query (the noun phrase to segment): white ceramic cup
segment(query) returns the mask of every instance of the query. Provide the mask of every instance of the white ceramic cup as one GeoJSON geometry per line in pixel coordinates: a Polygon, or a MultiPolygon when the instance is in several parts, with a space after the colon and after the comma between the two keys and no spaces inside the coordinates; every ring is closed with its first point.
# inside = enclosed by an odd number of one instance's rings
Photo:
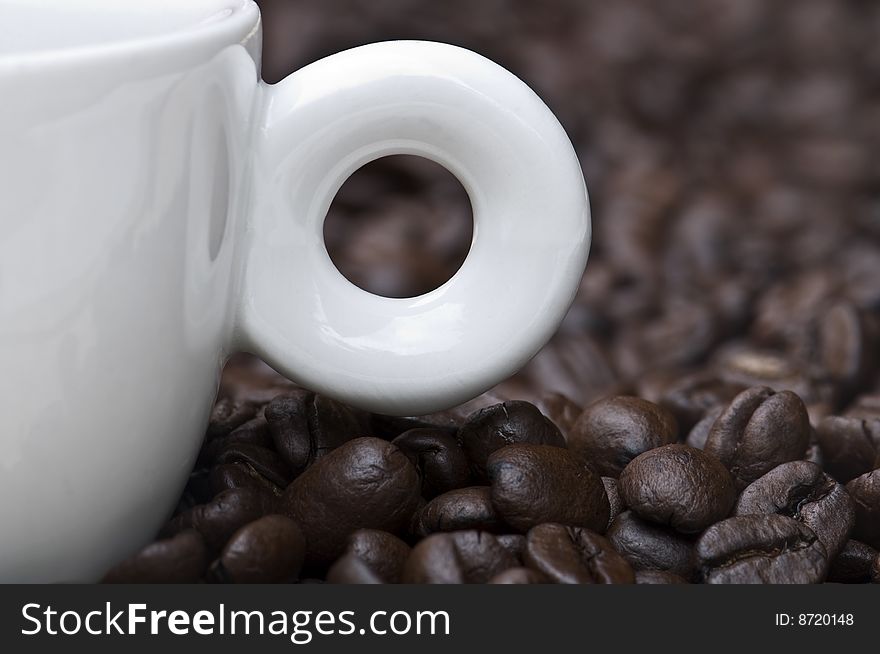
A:
{"type": "Polygon", "coordinates": [[[547,341],[571,303],[585,265],[590,238],[589,210],[582,174],[572,146],[553,114],[524,83],[487,59],[460,48],[429,42],[387,42],[356,48],[311,64],[272,87],[259,81],[261,34],[258,7],[248,0],[0,0],[0,567],[2,581],[90,580],[153,537],[181,492],[198,450],[224,362],[232,351],[253,351],[295,382],[360,407],[389,414],[419,414],[464,402],[517,370],[547,341]],[[335,193],[351,172],[373,159],[399,153],[420,155],[444,165],[461,180],[472,201],[475,231],[469,255],[457,274],[438,289],[410,299],[379,298],[352,285],[334,267],[323,243],[322,222],[335,193]]]}

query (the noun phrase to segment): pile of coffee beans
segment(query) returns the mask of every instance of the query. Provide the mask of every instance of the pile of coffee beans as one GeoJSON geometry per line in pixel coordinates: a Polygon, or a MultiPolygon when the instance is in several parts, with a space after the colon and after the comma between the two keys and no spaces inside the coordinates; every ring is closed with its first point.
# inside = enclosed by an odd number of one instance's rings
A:
{"type": "MultiPolygon", "coordinates": [[[[880,572],[880,78],[880,5],[864,0],[695,0],[691,2],[568,0],[427,3],[422,0],[338,0],[330,13],[322,0],[261,0],[266,36],[264,75],[270,82],[329,53],[375,40],[419,38],[460,44],[496,60],[527,81],[557,114],[575,145],[590,189],[594,228],[591,258],[577,298],[557,335],[521,372],[464,406],[429,416],[398,418],[367,414],[291,385],[255,359],[237,357],[227,369],[201,454],[177,511],[153,544],[107,573],[107,581],[248,581],[580,583],[878,582],[880,572]]],[[[424,162],[392,157],[363,168],[342,188],[330,212],[324,238],[335,263],[354,282],[381,295],[404,296],[425,292],[455,273],[471,243],[467,198],[454,178],[424,162]]]]}
{"type": "Polygon", "coordinates": [[[675,416],[676,404],[613,394],[581,409],[564,396],[549,393],[539,405],[485,395],[464,406],[431,415],[400,418],[364,413],[271,376],[259,363],[240,358],[228,372],[224,394],[216,405],[203,449],[178,510],[154,543],[106,573],[105,582],[159,582],[512,583],[752,583],[880,582],[880,468],[876,467],[879,442],[870,435],[880,424],[880,413],[826,417],[813,429],[804,402],[795,393],[754,385],[705,410],[707,418],[686,430],[675,416]],[[836,460],[848,474],[831,474],[823,463],[836,460]]]}

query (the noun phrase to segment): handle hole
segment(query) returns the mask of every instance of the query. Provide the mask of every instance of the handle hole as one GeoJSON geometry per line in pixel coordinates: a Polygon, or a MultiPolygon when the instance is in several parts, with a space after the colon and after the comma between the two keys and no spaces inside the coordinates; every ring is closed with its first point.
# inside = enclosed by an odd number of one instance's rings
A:
{"type": "Polygon", "coordinates": [[[339,271],[350,281],[362,289],[380,296],[395,298],[413,297],[432,291],[450,279],[459,269],[468,255],[473,235],[473,216],[468,194],[455,176],[435,162],[414,155],[393,155],[378,159],[360,168],[343,184],[332,203],[324,223],[324,240],[331,259],[339,271]]]}

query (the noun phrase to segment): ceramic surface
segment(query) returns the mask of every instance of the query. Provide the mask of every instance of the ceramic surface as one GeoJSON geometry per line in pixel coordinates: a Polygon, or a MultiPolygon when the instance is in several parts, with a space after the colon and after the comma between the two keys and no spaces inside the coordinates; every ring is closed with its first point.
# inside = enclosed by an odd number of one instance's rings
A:
{"type": "Polygon", "coordinates": [[[366,46],[318,61],[271,87],[259,81],[260,13],[250,0],[75,0],[0,0],[0,416],[0,525],[0,581],[88,581],[154,536],[178,497],[197,454],[224,360],[235,350],[252,350],[297,382],[367,409],[389,413],[422,413],[464,401],[516,370],[550,337],[574,296],[586,261],[590,232],[588,203],[579,165],[564,131],[544,104],[517,78],[473,52],[430,42],[393,42],[366,46]],[[322,222],[334,194],[350,173],[372,159],[395,153],[417,154],[438,161],[457,175],[471,196],[475,225],[472,249],[460,271],[439,289],[415,299],[383,299],[356,288],[335,269],[323,245],[322,222]]]}

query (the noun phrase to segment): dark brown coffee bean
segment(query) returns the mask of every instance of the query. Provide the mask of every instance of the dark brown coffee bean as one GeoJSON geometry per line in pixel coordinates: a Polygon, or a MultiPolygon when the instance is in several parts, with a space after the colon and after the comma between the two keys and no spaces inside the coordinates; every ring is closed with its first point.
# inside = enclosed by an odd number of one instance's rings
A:
{"type": "Polygon", "coordinates": [[[306,547],[305,538],[301,529],[295,522],[284,516],[273,514],[258,519],[238,529],[228,541],[220,556],[211,566],[210,575],[212,580],[225,583],[278,583],[292,580],[297,577],[304,561],[306,547]]]}
{"type": "Polygon", "coordinates": [[[876,549],[880,549],[880,468],[862,475],[848,482],[845,487],[854,502],[855,514],[855,526],[853,530],[852,537],[862,541],[876,549]]]}
{"type": "Polygon", "coordinates": [[[489,584],[542,584],[551,583],[547,577],[538,571],[524,567],[515,567],[504,571],[495,576],[488,581],[489,584]]]}
{"type": "Polygon", "coordinates": [[[749,388],[768,387],[774,391],[787,391],[795,393],[807,404],[832,400],[834,396],[833,384],[816,379],[804,369],[800,362],[787,355],[771,350],[765,350],[747,346],[736,345],[724,349],[716,355],[714,366],[720,376],[730,382],[737,383],[749,388]]]}
{"type": "Polygon", "coordinates": [[[824,274],[817,270],[812,270],[798,275],[765,289],[756,306],[756,314],[752,331],[757,339],[766,342],[790,342],[798,339],[808,323],[827,306],[827,298],[836,292],[837,281],[834,277],[824,274]]]}
{"type": "Polygon", "coordinates": [[[686,376],[670,385],[661,399],[660,404],[669,410],[676,419],[680,430],[686,434],[705,414],[710,409],[728,404],[736,395],[746,389],[743,384],[725,381],[710,373],[700,373],[686,376]]]}
{"type": "Polygon", "coordinates": [[[436,497],[420,509],[415,520],[415,533],[420,536],[426,536],[432,533],[471,529],[496,533],[502,532],[506,525],[496,512],[490,497],[490,486],[476,486],[453,490],[436,497]]]}
{"type": "Polygon", "coordinates": [[[650,321],[642,322],[633,321],[623,325],[614,343],[613,353],[617,368],[626,376],[635,377],[652,368],[683,368],[692,366],[704,360],[722,334],[720,318],[711,304],[692,300],[683,296],[671,296],[666,298],[650,321]]]}
{"type": "Polygon", "coordinates": [[[744,487],[779,464],[800,459],[806,451],[810,436],[810,426],[806,408],[798,396],[787,391],[777,393],[766,387],[753,387],[738,395],[727,407],[714,424],[707,439],[704,451],[718,458],[730,471],[740,489],[744,487]]]}
{"type": "Polygon", "coordinates": [[[689,584],[687,580],[671,572],[655,570],[636,570],[635,575],[635,584],[655,585],[676,584],[689,584]]]}
{"type": "Polygon", "coordinates": [[[457,441],[455,435],[447,431],[436,429],[412,429],[396,437],[392,442],[406,454],[417,468],[422,479],[421,492],[423,497],[430,499],[454,489],[461,488],[469,484],[471,475],[468,459],[457,441]]]}
{"type": "Polygon", "coordinates": [[[685,444],[698,449],[704,449],[706,441],[713,426],[717,419],[723,411],[724,407],[719,405],[711,409],[707,410],[703,417],[695,424],[686,437],[685,444]]]}
{"type": "Polygon", "coordinates": [[[262,447],[273,447],[268,428],[268,423],[262,415],[258,415],[237,427],[227,434],[206,441],[199,456],[200,461],[206,464],[214,463],[219,455],[225,450],[236,445],[254,445],[262,447]]]}
{"type": "Polygon", "coordinates": [[[522,559],[526,543],[526,537],[521,534],[502,534],[496,536],[496,541],[515,556],[518,561],[522,562],[522,559]]]}
{"type": "Polygon", "coordinates": [[[298,393],[276,398],[266,406],[265,415],[276,450],[289,468],[291,477],[296,477],[307,467],[335,448],[356,437],[364,436],[364,426],[356,413],[351,409],[325,396],[303,391],[298,393]]]}
{"type": "Polygon", "coordinates": [[[456,584],[465,583],[485,583],[501,572],[519,565],[514,556],[491,534],[475,531],[460,531],[448,533],[440,533],[429,536],[421,541],[415,546],[406,562],[402,578],[404,583],[456,584]]]}
{"type": "Polygon", "coordinates": [[[818,442],[821,449],[827,471],[841,482],[845,483],[873,469],[874,461],[880,449],[880,419],[865,419],[835,416],[828,416],[821,421],[816,430],[818,442]]]}
{"type": "Polygon", "coordinates": [[[203,576],[208,564],[208,554],[202,537],[195,530],[185,530],[170,538],[153,542],[137,553],[117,564],[104,575],[101,583],[195,583],[203,576]]]}
{"type": "Polygon", "coordinates": [[[251,488],[261,492],[277,496],[281,496],[282,488],[265,478],[249,465],[243,462],[235,463],[218,465],[213,467],[210,472],[209,482],[212,497],[226,490],[237,488],[251,488]]]}
{"type": "Polygon", "coordinates": [[[673,444],[648,451],[632,460],[620,476],[618,488],[624,504],[645,520],[667,525],[682,533],[697,533],[728,515],[736,499],[736,491],[730,474],[718,460],[702,451],[685,445],[673,444]]]}
{"type": "Polygon", "coordinates": [[[327,564],[337,559],[344,549],[349,535],[357,529],[368,528],[398,533],[407,525],[420,501],[420,482],[417,471],[406,456],[393,444],[379,439],[366,437],[351,440],[320,458],[288,486],[280,502],[283,512],[300,524],[307,538],[307,563],[327,564]]]}
{"type": "Polygon", "coordinates": [[[221,397],[215,404],[212,410],[207,431],[207,440],[225,436],[239,426],[256,417],[259,406],[256,402],[245,399],[236,399],[229,397],[221,397]]]}
{"type": "Polygon", "coordinates": [[[829,560],[834,558],[845,544],[853,527],[854,521],[853,502],[842,486],[813,463],[806,461],[795,461],[780,465],[750,484],[741,494],[734,509],[734,515],[779,514],[796,519],[812,529],[824,546],[829,560]]]}
{"type": "Polygon", "coordinates": [[[236,443],[228,445],[217,457],[215,462],[219,465],[238,463],[242,463],[276,486],[285,487],[290,480],[290,474],[288,468],[273,450],[257,445],[245,443],[236,443]]]}
{"type": "Polygon", "coordinates": [[[404,565],[410,553],[411,549],[403,540],[388,532],[372,529],[359,529],[349,536],[346,554],[353,555],[362,561],[385,583],[399,583],[402,575],[404,565]]]}
{"type": "Polygon", "coordinates": [[[695,569],[692,543],[671,529],[648,523],[640,519],[631,511],[624,511],[612,523],[606,535],[618,553],[622,555],[635,570],[653,570],[668,571],[687,579],[693,576],[695,569]]]}
{"type": "Polygon", "coordinates": [[[584,456],[594,471],[601,475],[616,478],[630,461],[641,453],[676,441],[678,428],[675,419],[669,411],[653,403],[635,397],[617,396],[600,400],[587,407],[578,419],[569,437],[568,445],[570,449],[584,456]]]}
{"type": "Polygon", "coordinates": [[[328,571],[326,581],[332,584],[380,584],[384,583],[377,573],[372,570],[366,563],[357,556],[353,554],[344,554],[332,565],[328,571]]]}
{"type": "Polygon", "coordinates": [[[273,509],[273,498],[266,493],[252,488],[236,488],[221,492],[208,503],[197,506],[186,512],[175,517],[166,527],[165,533],[175,533],[187,528],[193,528],[201,534],[210,552],[219,552],[234,532],[244,525],[257,519],[273,509]]]}
{"type": "Polygon", "coordinates": [[[568,437],[582,411],[581,406],[566,396],[560,393],[551,392],[542,394],[535,402],[535,406],[548,418],[555,424],[567,442],[568,437]]]}
{"type": "Polygon", "coordinates": [[[533,405],[523,401],[508,401],[479,410],[473,413],[462,426],[458,433],[458,439],[478,479],[486,479],[486,463],[491,454],[504,446],[517,443],[527,443],[565,447],[565,441],[558,428],[533,405]]]}
{"type": "Polygon", "coordinates": [[[872,339],[861,312],[850,302],[839,302],[821,315],[818,327],[818,341],[820,364],[829,376],[839,387],[843,394],[849,394],[856,390],[875,369],[872,339]]]}
{"type": "Polygon", "coordinates": [[[548,445],[516,444],[498,449],[488,458],[487,467],[491,485],[491,500],[499,516],[514,529],[524,532],[543,522],[557,522],[568,525],[585,527],[601,533],[606,529],[610,510],[608,499],[601,478],[594,474],[579,456],[565,449],[548,445]]]}
{"type": "Polygon", "coordinates": [[[527,535],[524,563],[530,568],[540,572],[556,583],[570,584],[615,583],[634,583],[634,574],[632,568],[614,549],[607,539],[587,529],[552,523],[547,523],[532,528],[527,535]]]}
{"type": "Polygon", "coordinates": [[[824,580],[828,564],[825,549],[814,532],[802,523],[786,516],[771,514],[732,517],[709,527],[696,542],[695,551],[705,582],[714,584],[725,583],[817,583],[824,580]]]}
{"type": "Polygon", "coordinates": [[[625,508],[623,501],[619,494],[617,479],[609,477],[602,477],[601,479],[604,486],[609,503],[609,525],[625,508]]]}
{"type": "Polygon", "coordinates": [[[877,550],[859,541],[849,540],[831,564],[828,574],[828,581],[839,583],[866,583],[871,581],[871,567],[879,554],[877,550]]]}

